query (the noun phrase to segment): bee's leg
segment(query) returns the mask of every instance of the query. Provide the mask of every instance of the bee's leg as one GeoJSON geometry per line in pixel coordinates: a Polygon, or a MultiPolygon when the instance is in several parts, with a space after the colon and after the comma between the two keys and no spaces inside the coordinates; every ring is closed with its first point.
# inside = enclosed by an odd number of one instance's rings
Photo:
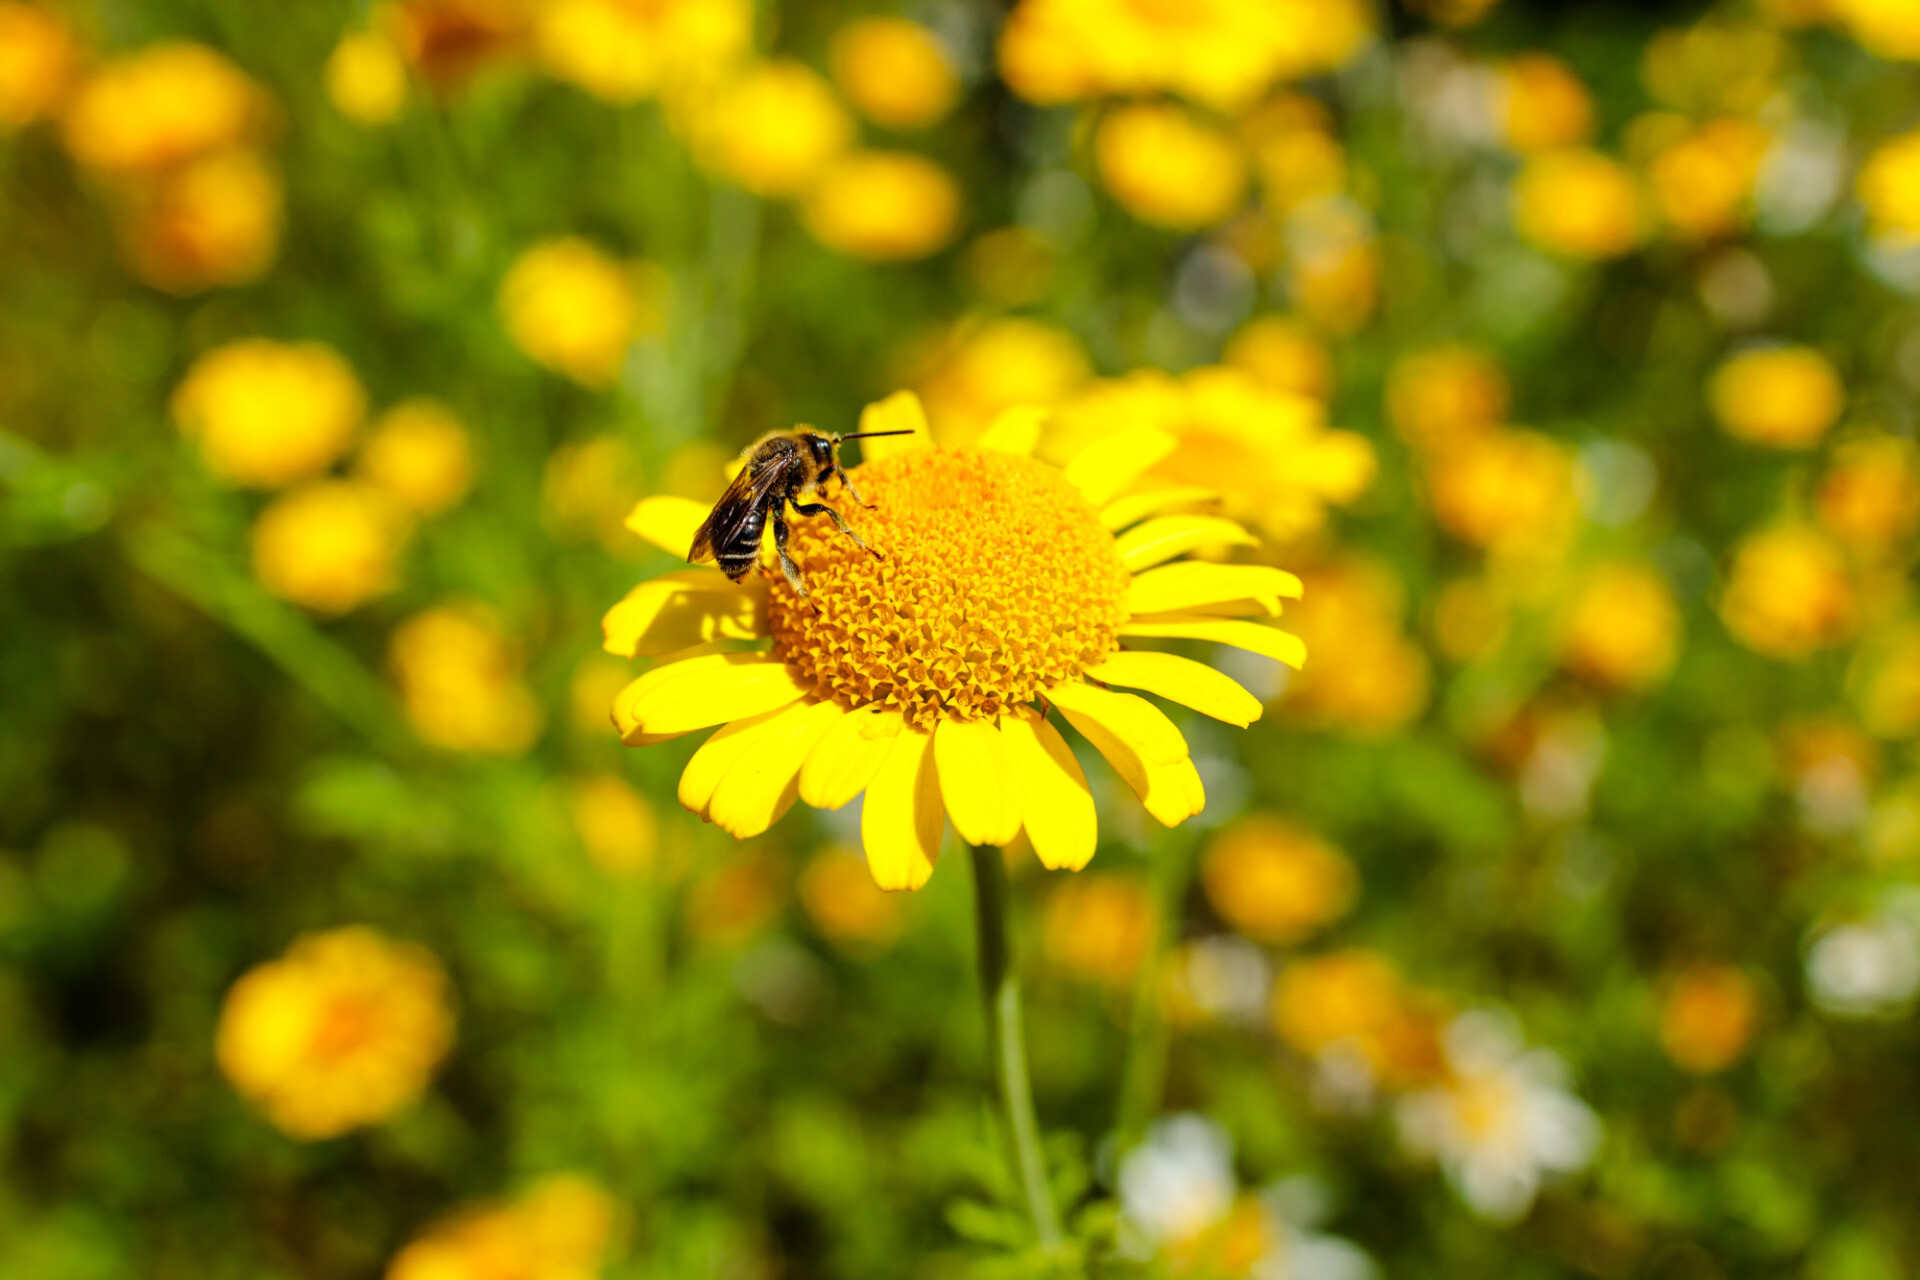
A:
{"type": "Polygon", "coordinates": [[[798,595],[812,605],[811,598],[805,586],[800,569],[788,552],[788,528],[783,511],[777,507],[771,513],[773,524],[777,554],[785,578],[798,595]]]}
{"type": "Polygon", "coordinates": [[[867,502],[859,493],[852,481],[850,475],[842,468],[837,472],[844,486],[858,504],[867,509],[875,509],[873,504],[867,502]]]}
{"type": "Polygon", "coordinates": [[[808,516],[825,514],[832,520],[838,530],[850,538],[857,545],[871,554],[877,559],[885,558],[870,547],[855,531],[850,528],[838,512],[824,503],[804,503],[794,502],[794,508],[797,513],[808,516]]]}

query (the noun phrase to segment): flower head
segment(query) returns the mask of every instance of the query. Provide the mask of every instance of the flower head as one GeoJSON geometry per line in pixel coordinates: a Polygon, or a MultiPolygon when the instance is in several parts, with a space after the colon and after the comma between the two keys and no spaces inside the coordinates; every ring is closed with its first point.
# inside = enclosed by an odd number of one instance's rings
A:
{"type": "Polygon", "coordinates": [[[84,83],[68,110],[65,121],[67,146],[77,160],[91,168],[113,174],[150,172],[253,139],[260,131],[269,111],[265,92],[221,54],[191,42],[152,45],[106,65],[84,83]]]}
{"type": "Polygon", "coordinates": [[[325,85],[330,101],[346,118],[365,126],[386,124],[397,118],[405,104],[408,89],[406,63],[398,46],[381,31],[366,31],[344,34],[325,64],[325,85]]]}
{"type": "Polygon", "coordinates": [[[1815,529],[1798,523],[1783,523],[1747,536],[1736,548],[1719,606],[1721,617],[1736,639],[1752,650],[1779,660],[1800,661],[1818,650],[1843,643],[1853,635],[1858,607],[1853,582],[1836,547],[1815,529]]]}
{"type": "Polygon", "coordinates": [[[279,1128],[298,1139],[327,1138],[388,1117],[415,1101],[452,1042],[453,1022],[444,971],[430,953],[360,926],[304,936],[283,957],[248,970],[228,992],[216,1034],[216,1056],[227,1078],[279,1128]]]}
{"type": "Polygon", "coordinates": [[[533,246],[518,257],[502,282],[498,301],[508,332],[517,347],[539,363],[591,388],[603,388],[614,382],[629,345],[642,334],[658,330],[660,318],[653,299],[645,297],[634,272],[581,237],[566,237],[533,246]]]}
{"type": "Polygon", "coordinates": [[[905,18],[871,17],[852,21],[835,35],[830,53],[834,80],[856,109],[876,123],[895,129],[917,129],[937,123],[952,107],[960,93],[960,83],[948,53],[927,29],[905,18]]]}
{"type": "Polygon", "coordinates": [[[1738,439],[1779,448],[1807,448],[1817,443],[1840,417],[1846,401],[1846,391],[1831,361],[1814,349],[1801,346],[1776,346],[1753,349],[1731,357],[1716,370],[1709,388],[1711,407],[1722,429],[1738,439]]]}
{"type": "Polygon", "coordinates": [[[816,179],[825,165],[852,142],[855,126],[826,81],[804,63],[788,59],[760,62],[714,92],[696,111],[693,123],[695,156],[711,171],[762,197],[787,197],[802,194],[816,179]]]}
{"type": "Polygon", "coordinates": [[[1920,130],[1892,138],[1875,150],[1862,168],[1856,182],[1858,195],[1873,235],[1903,247],[1920,241],[1920,130]]]}
{"type": "Polygon", "coordinates": [[[213,153],[177,167],[126,193],[122,234],[131,266],[141,278],[161,289],[182,294],[249,282],[262,274],[270,264],[278,242],[281,219],[281,185],[278,175],[262,156],[248,149],[213,153]]]}
{"type": "Polygon", "coordinates": [[[1619,162],[1596,151],[1576,148],[1543,153],[1531,160],[1516,181],[1514,192],[1515,219],[1523,235],[1544,249],[1573,258],[1603,259],[1621,256],[1637,247],[1645,231],[1645,200],[1637,179],[1619,162]]]}
{"type": "Polygon", "coordinates": [[[1348,911],[1358,887],[1354,868],[1341,852],[1309,832],[1270,816],[1255,816],[1229,828],[1211,841],[1202,864],[1202,882],[1210,902],[1226,922],[1253,939],[1280,945],[1295,944],[1348,911]]]}
{"type": "Polygon", "coordinates": [[[322,480],[287,491],[262,511],[251,535],[255,576],[271,593],[324,614],[343,614],[394,586],[393,566],[409,531],[402,513],[378,488],[356,481],[322,480]]]}
{"type": "Polygon", "coordinates": [[[1759,997],[1755,984],[1741,969],[1727,965],[1695,964],[1673,976],[1666,986],[1659,1014],[1659,1040],[1671,1060],[1687,1071],[1704,1075],[1721,1071],[1739,1059],[1751,1042],[1757,1021],[1759,997]]]}
{"type": "Polygon", "coordinates": [[[819,244],[851,258],[878,261],[914,260],[936,252],[952,240],[960,221],[961,201],[958,186],[945,170],[932,161],[907,152],[859,151],[847,153],[827,164],[805,198],[801,212],[803,224],[819,244]]]}
{"type": "Polygon", "coordinates": [[[534,28],[534,52],[549,72],[608,102],[627,103],[660,94],[673,94],[708,83],[751,51],[753,20],[752,0],[547,0],[539,9],[534,28]]]}
{"type": "MultiPolygon", "coordinates": [[[[1050,712],[1085,734],[1160,821],[1171,826],[1200,811],[1205,797],[1180,731],[1137,688],[1242,726],[1261,714],[1259,702],[1215,669],[1169,653],[1122,649],[1137,638],[1210,640],[1298,664],[1304,655],[1294,638],[1253,621],[1299,591],[1294,577],[1266,566],[1170,562],[1194,549],[1252,542],[1236,524],[1211,515],[1164,514],[1178,494],[1124,491],[1175,443],[1152,429],[1100,441],[1059,470],[1029,457],[1040,415],[1010,411],[970,449],[934,446],[917,399],[901,392],[863,415],[863,431],[906,430],[912,438],[866,441],[868,461],[852,473],[870,508],[840,490],[827,495],[871,553],[821,518],[794,517],[790,544],[811,600],[766,568],[738,586],[711,569],[681,570],[637,587],[604,620],[609,652],[664,659],[620,694],[613,713],[626,743],[637,746],[720,725],[688,765],[679,790],[681,804],[742,838],[762,832],[797,799],[835,809],[865,791],[862,834],[874,879],[886,889],[919,888],[931,873],[946,815],[970,844],[1005,844],[1024,828],[1043,864],[1079,868],[1093,855],[1096,830],[1091,790],[1050,712]],[[760,652],[725,652],[725,640],[771,640],[760,652]]],[[[687,500],[653,497],[639,506],[629,524],[674,555],[685,555],[706,508],[687,500]]]]}
{"type": "Polygon", "coordinates": [[[57,15],[33,4],[0,2],[0,129],[19,128],[54,111],[68,86],[76,60],[76,42],[68,26],[57,15]]]}
{"type": "Polygon", "coordinates": [[[389,1263],[385,1280],[589,1280],[598,1276],[617,1225],[616,1203],[603,1189],[582,1176],[562,1175],[549,1178],[509,1203],[476,1207],[430,1227],[407,1244],[389,1263]]]}
{"type": "Polygon", "coordinates": [[[543,724],[539,702],[520,680],[520,661],[491,612],[474,606],[452,605],[426,610],[401,625],[391,639],[389,656],[407,718],[422,739],[449,750],[510,755],[524,751],[538,735],[543,724]]]}
{"type": "Polygon", "coordinates": [[[359,474],[408,511],[423,515],[436,513],[459,501],[471,482],[473,467],[469,437],[459,420],[442,403],[417,397],[394,405],[378,419],[357,460],[359,474]]]}
{"type": "Polygon", "coordinates": [[[207,469],[233,483],[258,487],[278,487],[325,470],[348,446],[365,410],[365,393],[351,368],[330,348],[318,343],[287,344],[253,338],[218,347],[195,360],[170,402],[173,416],[182,433],[196,440],[207,469]]]}
{"type": "Polygon", "coordinates": [[[1239,206],[1246,184],[1246,162],[1231,137],[1177,106],[1136,104],[1118,108],[1102,118],[1094,143],[1102,180],[1115,199],[1142,221],[1174,230],[1195,230],[1222,221],[1239,206]]]}

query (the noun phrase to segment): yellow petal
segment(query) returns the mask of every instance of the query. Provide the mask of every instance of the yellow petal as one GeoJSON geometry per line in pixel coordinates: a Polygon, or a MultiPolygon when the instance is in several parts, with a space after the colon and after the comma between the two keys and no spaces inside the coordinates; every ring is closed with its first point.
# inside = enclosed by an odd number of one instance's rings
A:
{"type": "Polygon", "coordinates": [[[1005,750],[1019,784],[1021,819],[1037,857],[1049,869],[1079,870],[1093,857],[1097,842],[1097,820],[1094,802],[1079,764],[1067,743],[1052,725],[1032,710],[1022,709],[1003,718],[1001,732],[1005,750]]]}
{"type": "Polygon", "coordinates": [[[969,845],[1006,845],[1021,830],[1019,797],[998,726],[984,719],[967,721],[942,720],[934,732],[934,752],[940,789],[956,831],[969,845]]]}
{"type": "Polygon", "coordinates": [[[1299,599],[1303,589],[1299,578],[1280,569],[1258,565],[1229,565],[1189,561],[1154,568],[1133,577],[1125,604],[1132,615],[1183,611],[1200,612],[1261,612],[1276,616],[1280,610],[1280,598],[1299,599]]]}
{"type": "Polygon", "coordinates": [[[1219,545],[1257,545],[1259,540],[1233,521],[1213,516],[1183,514],[1158,517],[1147,521],[1119,536],[1114,544],[1124,566],[1131,572],[1140,572],[1202,546],[1219,545]]]}
{"type": "Polygon", "coordinates": [[[737,585],[715,570],[699,568],[676,571],[638,585],[603,617],[604,650],[624,657],[653,657],[713,639],[754,639],[766,635],[765,584],[757,576],[737,585]]]}
{"type": "Polygon", "coordinates": [[[1019,405],[1005,410],[997,416],[975,442],[977,448],[1031,456],[1037,444],[1042,426],[1051,412],[1039,406],[1019,405]]]}
{"type": "Polygon", "coordinates": [[[874,703],[854,710],[831,726],[816,745],[800,771],[799,795],[810,805],[822,809],[839,809],[864,790],[885,759],[904,724],[901,714],[874,703]]]}
{"type": "Polygon", "coordinates": [[[689,554],[695,533],[710,513],[710,506],[683,497],[660,495],[642,499],[624,521],[629,530],[678,558],[685,559],[689,554]]]}
{"type": "MultiPolygon", "coordinates": [[[[1083,713],[1077,713],[1055,698],[1070,721],[1095,747],[1142,801],[1148,812],[1169,828],[1201,811],[1205,797],[1197,773],[1185,754],[1174,760],[1152,759],[1140,738],[1128,736],[1129,726],[1121,721],[1105,721],[1083,713]]],[[[1151,705],[1131,695],[1109,695],[1126,698],[1152,711],[1151,705]]]]}
{"type": "Polygon", "coordinates": [[[882,890],[919,890],[930,876],[939,851],[944,822],[935,764],[928,751],[933,736],[910,728],[896,736],[883,762],[869,783],[862,813],[862,838],[872,876],[882,890]]]}
{"type": "Polygon", "coordinates": [[[1176,726],[1153,704],[1138,696],[1105,689],[1076,680],[1067,682],[1048,690],[1046,696],[1065,713],[1072,724],[1084,733],[1083,721],[1097,724],[1133,748],[1145,761],[1168,765],[1189,755],[1187,743],[1176,726]]]}
{"type": "Polygon", "coordinates": [[[626,710],[638,731],[648,735],[681,733],[755,715],[787,705],[808,693],[783,663],[762,654],[715,655],[723,664],[709,666],[710,658],[675,664],[680,668],[630,700],[626,710]]]}
{"type": "Polygon", "coordinates": [[[1192,639],[1229,645],[1280,661],[1296,669],[1302,667],[1306,654],[1304,642],[1295,635],[1261,623],[1191,614],[1170,614],[1132,618],[1119,628],[1120,636],[1192,639]]]}
{"type": "Polygon", "coordinates": [[[1132,427],[1097,440],[1068,462],[1063,471],[1065,478],[1079,488],[1093,506],[1103,506],[1130,483],[1173,452],[1178,440],[1171,434],[1153,427],[1132,427]]]}
{"type": "Polygon", "coordinates": [[[1143,689],[1223,721],[1245,727],[1261,716],[1263,708],[1259,700],[1228,676],[1208,666],[1174,654],[1139,651],[1123,651],[1110,655],[1103,663],[1085,670],[1085,675],[1100,682],[1143,689]]]}
{"type": "Polygon", "coordinates": [[[805,760],[823,735],[847,713],[832,701],[794,703],[769,722],[750,747],[725,775],[713,793],[705,815],[737,839],[761,834],[791,807],[797,795],[797,776],[805,760]]]}
{"type": "Polygon", "coordinates": [[[872,461],[930,447],[933,443],[924,410],[918,397],[912,391],[900,390],[880,401],[867,405],[863,411],[858,424],[858,432],[909,431],[912,435],[864,440],[860,442],[863,460],[872,461]]]}
{"type": "Polygon", "coordinates": [[[1215,491],[1199,487],[1178,487],[1152,490],[1117,498],[1101,509],[1100,518],[1102,526],[1110,530],[1119,530],[1146,518],[1177,507],[1215,502],[1219,498],[1215,491]]]}
{"type": "Polygon", "coordinates": [[[795,704],[731,722],[716,730],[692,756],[682,774],[678,785],[677,798],[682,807],[710,821],[709,809],[714,793],[729,772],[753,749],[770,724],[805,707],[804,702],[795,704]]]}
{"type": "MultiPolygon", "coordinates": [[[[691,663],[700,663],[707,667],[766,659],[766,654],[725,652],[724,642],[715,641],[701,644],[663,656],[616,695],[612,709],[613,720],[627,745],[641,745],[633,739],[639,734],[639,727],[632,709],[636,703],[667,679],[686,673],[691,663]]],[[[648,737],[648,741],[662,740],[648,737]]]]}

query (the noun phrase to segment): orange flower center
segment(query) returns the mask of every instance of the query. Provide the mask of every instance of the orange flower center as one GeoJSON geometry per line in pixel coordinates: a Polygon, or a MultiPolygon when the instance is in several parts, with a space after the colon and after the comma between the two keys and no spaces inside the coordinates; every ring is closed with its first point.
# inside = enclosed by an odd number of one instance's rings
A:
{"type": "Polygon", "coordinates": [[[1055,468],[1027,457],[985,450],[928,449],[888,457],[856,469],[854,481],[873,509],[863,508],[835,481],[820,498],[839,511],[879,557],[861,549],[825,516],[792,518],[791,554],[801,568],[817,613],[770,567],[769,617],[778,652],[823,696],[853,708],[873,701],[897,709],[916,727],[931,728],[939,718],[989,718],[1039,695],[1114,651],[1130,578],[1091,505],[1055,468]]]}

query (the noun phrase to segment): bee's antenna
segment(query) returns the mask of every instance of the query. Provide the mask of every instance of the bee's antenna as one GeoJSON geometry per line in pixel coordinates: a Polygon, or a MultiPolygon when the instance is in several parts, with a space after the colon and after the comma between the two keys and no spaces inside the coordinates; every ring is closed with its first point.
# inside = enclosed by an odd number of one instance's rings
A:
{"type": "Polygon", "coordinates": [[[837,438],[842,441],[866,438],[915,434],[914,430],[896,430],[892,431],[864,432],[843,435],[837,438]]]}

